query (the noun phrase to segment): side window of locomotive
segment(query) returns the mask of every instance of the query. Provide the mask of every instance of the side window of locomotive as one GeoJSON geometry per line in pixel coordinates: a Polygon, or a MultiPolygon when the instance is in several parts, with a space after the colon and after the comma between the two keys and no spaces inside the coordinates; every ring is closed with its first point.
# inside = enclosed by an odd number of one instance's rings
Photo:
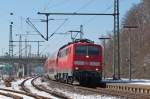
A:
{"type": "Polygon", "coordinates": [[[69,52],[68,48],[66,49],[64,49],[59,52],[59,57],[64,57],[68,55],[68,50],[69,52]]]}
{"type": "Polygon", "coordinates": [[[99,54],[99,48],[95,46],[88,46],[88,55],[94,55],[98,56],[99,54]]]}
{"type": "Polygon", "coordinates": [[[67,48],[66,51],[66,57],[69,53],[69,48],[67,48]]]}
{"type": "Polygon", "coordinates": [[[75,49],[75,55],[86,55],[87,50],[87,46],[76,46],[75,49]]]}
{"type": "Polygon", "coordinates": [[[61,57],[61,52],[59,50],[58,57],[61,57]]]}

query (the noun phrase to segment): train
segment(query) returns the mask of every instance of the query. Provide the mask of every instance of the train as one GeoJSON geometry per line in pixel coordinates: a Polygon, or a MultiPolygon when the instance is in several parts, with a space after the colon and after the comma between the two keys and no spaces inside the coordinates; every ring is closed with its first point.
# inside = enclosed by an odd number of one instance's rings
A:
{"type": "Polygon", "coordinates": [[[103,59],[102,50],[102,46],[98,44],[96,44],[92,41],[88,39],[78,39],[74,41],[67,44],[63,46],[53,55],[47,59],[45,64],[44,67],[45,73],[48,77],[56,80],[59,81],[67,83],[72,84],[75,82],[77,82],[81,85],[94,84],[98,84],[101,82],[102,78],[102,73],[103,69],[102,64],[103,59]]]}

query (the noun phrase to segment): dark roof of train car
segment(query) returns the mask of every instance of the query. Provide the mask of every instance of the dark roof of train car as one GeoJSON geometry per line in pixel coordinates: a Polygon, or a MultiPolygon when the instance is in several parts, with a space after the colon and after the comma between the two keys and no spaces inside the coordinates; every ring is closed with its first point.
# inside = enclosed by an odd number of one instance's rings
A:
{"type": "Polygon", "coordinates": [[[80,42],[91,43],[95,44],[93,43],[95,42],[88,39],[76,39],[75,41],[71,42],[70,42],[67,44],[63,46],[58,50],[60,50],[71,44],[77,43],[80,42]]]}

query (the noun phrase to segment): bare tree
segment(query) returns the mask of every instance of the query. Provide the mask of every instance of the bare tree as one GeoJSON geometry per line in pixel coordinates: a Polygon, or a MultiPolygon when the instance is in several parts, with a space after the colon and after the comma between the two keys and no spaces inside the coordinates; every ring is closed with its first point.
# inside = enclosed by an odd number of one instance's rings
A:
{"type": "MultiPolygon", "coordinates": [[[[128,11],[126,15],[123,19],[122,22],[122,26],[125,25],[134,26],[138,26],[138,28],[136,29],[126,29],[122,27],[120,31],[121,31],[120,39],[121,55],[121,71],[122,77],[128,77],[128,71],[129,57],[128,52],[129,54],[129,36],[132,36],[131,37],[131,43],[132,47],[131,51],[132,55],[131,57],[132,61],[132,73],[134,78],[150,78],[149,76],[150,74],[149,69],[150,69],[149,65],[150,65],[150,28],[150,0],[144,0],[139,4],[135,5],[128,11]],[[129,34],[130,32],[130,35],[129,34]]],[[[112,47],[113,47],[111,42],[108,42],[108,51],[112,49],[112,47]]],[[[112,51],[110,55],[112,58],[112,51]]],[[[110,61],[109,57],[108,59],[107,57],[108,61],[110,61]]]]}

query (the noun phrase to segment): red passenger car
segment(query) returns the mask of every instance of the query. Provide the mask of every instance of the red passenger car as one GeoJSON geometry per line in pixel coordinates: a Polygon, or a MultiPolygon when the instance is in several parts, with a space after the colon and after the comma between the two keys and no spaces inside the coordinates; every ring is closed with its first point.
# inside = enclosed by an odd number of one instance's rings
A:
{"type": "Polygon", "coordinates": [[[77,81],[81,84],[94,83],[98,83],[101,81],[102,75],[102,48],[100,45],[96,44],[93,44],[95,43],[90,41],[90,40],[85,39],[83,40],[77,40],[64,46],[60,48],[57,54],[56,53],[54,58],[54,56],[48,59],[45,65],[45,68],[47,72],[47,74],[53,74],[56,80],[61,81],[68,83],[74,83],[72,82],[77,81]]]}

